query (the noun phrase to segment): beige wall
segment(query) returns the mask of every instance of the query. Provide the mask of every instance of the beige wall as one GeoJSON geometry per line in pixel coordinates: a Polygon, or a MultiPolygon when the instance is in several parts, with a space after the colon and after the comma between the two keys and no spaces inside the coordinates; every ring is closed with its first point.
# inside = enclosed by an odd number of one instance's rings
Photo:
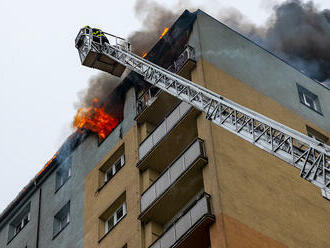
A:
{"type": "MultiPolygon", "coordinates": [[[[328,201],[322,198],[320,189],[300,178],[298,170],[231,133],[214,125],[201,114],[197,118],[198,137],[204,139],[209,163],[203,170],[203,178],[205,191],[211,195],[213,210],[217,220],[210,228],[211,243],[212,248],[221,247],[272,247],[327,247],[330,242],[328,232],[330,220],[330,205],[328,201]]],[[[126,242],[129,247],[145,247],[145,243],[150,244],[156,237],[153,232],[159,235],[160,231],[150,222],[142,229],[141,222],[137,219],[140,213],[140,196],[144,189],[156,178],[157,174],[150,170],[142,175],[136,167],[138,160],[138,147],[140,140],[150,132],[150,128],[145,124],[138,129],[135,125],[125,136],[107,155],[86,178],[85,187],[85,204],[84,247],[88,248],[99,247],[121,248],[126,242]],[[103,232],[100,222],[100,218],[106,211],[125,191],[128,215],[107,235],[99,242],[103,232]],[[126,165],[98,192],[103,176],[100,170],[105,167],[106,161],[111,161],[124,144],[125,150],[126,165]]],[[[328,133],[243,83],[227,74],[206,61],[198,63],[192,74],[192,80],[244,106],[252,109],[301,132],[306,133],[306,124],[329,137],[328,133]]]]}
{"type": "MultiPolygon", "coordinates": [[[[323,247],[328,247],[330,243],[330,237],[328,233],[330,226],[330,203],[322,197],[319,188],[299,177],[299,170],[253,145],[237,136],[217,126],[205,119],[204,114],[198,117],[198,135],[206,141],[206,148],[209,164],[203,170],[205,190],[211,194],[213,206],[217,220],[210,230],[212,247],[323,247]]],[[[329,136],[329,134],[265,96],[213,66],[204,60],[203,63],[198,63],[197,67],[193,74],[193,81],[198,82],[212,90],[234,101],[306,134],[306,124],[329,136]]]]}
{"type": "Polygon", "coordinates": [[[86,179],[85,186],[85,207],[84,216],[85,220],[84,231],[84,247],[89,248],[97,247],[116,248],[120,248],[127,243],[128,247],[142,247],[141,230],[141,224],[137,219],[140,209],[139,205],[140,193],[139,184],[140,186],[140,174],[136,167],[137,159],[137,149],[138,145],[137,138],[137,129],[134,125],[123,138],[91,172],[86,179]],[[121,196],[126,191],[127,214],[103,239],[99,244],[98,242],[101,236],[100,223],[99,217],[113,204],[117,198],[121,196]],[[125,166],[98,192],[99,185],[99,170],[102,166],[124,143],[125,149],[125,166]]]}

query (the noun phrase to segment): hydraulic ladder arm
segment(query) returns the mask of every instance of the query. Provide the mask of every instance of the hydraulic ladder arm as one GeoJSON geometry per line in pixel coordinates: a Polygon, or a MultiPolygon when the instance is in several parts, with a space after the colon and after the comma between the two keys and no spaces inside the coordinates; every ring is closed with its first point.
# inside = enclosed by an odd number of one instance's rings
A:
{"type": "Polygon", "coordinates": [[[175,74],[136,55],[130,51],[130,44],[125,40],[115,36],[105,33],[109,40],[109,43],[99,43],[93,40],[92,33],[84,28],[80,31],[76,39],[76,48],[78,49],[81,60],[84,65],[106,71],[116,71],[116,66],[123,66],[143,76],[145,81],[192,105],[197,109],[206,114],[206,118],[218,125],[248,141],[254,145],[294,166],[300,170],[300,176],[308,181],[321,188],[322,196],[330,201],[330,147],[314,139],[234,102],[201,86],[175,74]],[[103,69],[108,66],[110,70],[103,69]]]}

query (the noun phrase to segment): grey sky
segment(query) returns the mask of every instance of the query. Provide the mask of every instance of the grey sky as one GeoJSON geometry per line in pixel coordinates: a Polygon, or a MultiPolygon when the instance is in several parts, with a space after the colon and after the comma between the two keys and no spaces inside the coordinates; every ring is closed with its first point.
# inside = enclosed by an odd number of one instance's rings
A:
{"type": "MultiPolygon", "coordinates": [[[[0,4],[1,13],[0,20],[3,28],[0,43],[0,128],[1,132],[0,147],[0,213],[17,194],[54,154],[65,139],[72,132],[71,123],[75,110],[72,104],[77,101],[77,92],[87,87],[88,79],[99,72],[89,68],[81,66],[77,52],[74,46],[74,39],[78,31],[82,26],[87,25],[98,27],[108,32],[124,37],[141,27],[139,20],[134,16],[134,1],[115,1],[111,0],[93,1],[65,1],[61,0],[53,1],[31,0],[32,1],[2,0],[0,4]]],[[[210,1],[190,1],[212,15],[216,13],[222,6],[237,8],[252,21],[258,24],[262,24],[268,15],[270,6],[275,0],[268,1],[254,0],[247,1],[239,0],[234,0],[210,1]]],[[[316,0],[321,8],[330,8],[330,0],[316,0]]],[[[165,6],[173,6],[178,1],[172,0],[167,0],[165,6]]],[[[165,1],[156,1],[161,3],[165,1]]]]}

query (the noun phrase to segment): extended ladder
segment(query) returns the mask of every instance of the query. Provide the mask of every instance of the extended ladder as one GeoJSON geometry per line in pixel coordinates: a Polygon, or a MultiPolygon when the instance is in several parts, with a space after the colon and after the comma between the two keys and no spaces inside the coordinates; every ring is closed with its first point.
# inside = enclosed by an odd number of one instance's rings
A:
{"type": "Polygon", "coordinates": [[[322,196],[330,200],[330,147],[314,139],[236,103],[184,78],[179,76],[136,55],[130,51],[130,47],[128,43],[122,40],[118,41],[118,37],[107,34],[109,38],[115,38],[115,43],[111,44],[106,43],[100,44],[94,41],[90,34],[82,29],[78,35],[76,41],[76,45],[82,58],[82,50],[85,56],[90,52],[96,53],[100,56],[105,56],[117,63],[118,63],[143,76],[145,81],[192,105],[197,109],[205,113],[207,118],[217,125],[237,135],[269,153],[283,160],[299,169],[301,177],[321,188],[322,196]]]}

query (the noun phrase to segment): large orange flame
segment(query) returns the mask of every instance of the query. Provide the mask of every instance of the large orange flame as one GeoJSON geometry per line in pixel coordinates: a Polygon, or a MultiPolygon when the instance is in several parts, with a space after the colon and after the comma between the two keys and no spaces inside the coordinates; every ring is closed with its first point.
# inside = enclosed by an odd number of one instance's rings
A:
{"type": "Polygon", "coordinates": [[[73,126],[78,129],[85,129],[89,130],[98,134],[101,139],[105,139],[118,124],[118,120],[109,114],[105,112],[105,107],[101,105],[99,100],[96,97],[93,101],[92,106],[88,108],[82,108],[78,110],[76,115],[74,119],[73,126]]]}

